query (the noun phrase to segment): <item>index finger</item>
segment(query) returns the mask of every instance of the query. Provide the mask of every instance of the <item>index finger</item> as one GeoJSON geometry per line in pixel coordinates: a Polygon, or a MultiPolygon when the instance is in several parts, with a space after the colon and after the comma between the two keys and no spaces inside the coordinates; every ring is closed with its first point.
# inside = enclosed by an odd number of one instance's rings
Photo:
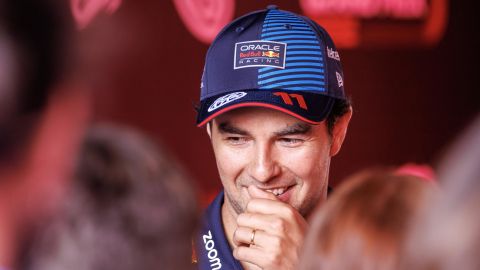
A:
{"type": "Polygon", "coordinates": [[[290,205],[279,200],[275,201],[270,199],[264,199],[254,198],[249,201],[246,207],[246,211],[245,212],[249,213],[253,213],[267,215],[274,215],[282,217],[287,219],[294,218],[295,213],[298,211],[290,205]]]}

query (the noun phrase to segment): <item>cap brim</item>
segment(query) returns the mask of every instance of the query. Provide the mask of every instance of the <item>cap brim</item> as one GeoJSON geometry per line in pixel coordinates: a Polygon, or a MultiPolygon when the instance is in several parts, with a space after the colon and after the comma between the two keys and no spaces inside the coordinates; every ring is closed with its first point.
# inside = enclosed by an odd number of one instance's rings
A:
{"type": "Polygon", "coordinates": [[[247,90],[245,91],[235,91],[230,93],[209,97],[201,102],[201,106],[198,112],[197,121],[197,126],[201,127],[216,117],[226,112],[243,107],[263,107],[277,110],[290,115],[310,124],[319,124],[328,116],[336,99],[316,92],[316,93],[300,91],[270,90],[247,90]]]}

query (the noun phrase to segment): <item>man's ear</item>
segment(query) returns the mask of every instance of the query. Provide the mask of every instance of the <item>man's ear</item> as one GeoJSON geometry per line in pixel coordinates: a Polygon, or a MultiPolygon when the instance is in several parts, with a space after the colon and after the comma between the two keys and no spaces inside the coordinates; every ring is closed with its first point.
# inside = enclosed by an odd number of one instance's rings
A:
{"type": "Polygon", "coordinates": [[[211,140],[212,137],[212,128],[211,121],[207,123],[206,128],[207,133],[209,136],[211,140]]]}
{"type": "Polygon", "coordinates": [[[337,120],[334,125],[332,132],[332,142],[330,150],[330,156],[332,157],[336,155],[340,150],[346,135],[348,125],[352,116],[352,108],[350,107],[346,113],[339,118],[337,120]]]}

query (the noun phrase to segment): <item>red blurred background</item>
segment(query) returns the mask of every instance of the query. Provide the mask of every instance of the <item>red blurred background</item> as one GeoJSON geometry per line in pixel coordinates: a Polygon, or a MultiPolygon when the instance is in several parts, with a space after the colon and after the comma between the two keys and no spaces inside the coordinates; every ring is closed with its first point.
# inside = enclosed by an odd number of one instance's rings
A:
{"type": "MultiPolygon", "coordinates": [[[[428,7],[420,17],[396,18],[385,13],[357,18],[355,14],[337,14],[327,17],[320,14],[318,18],[338,41],[345,77],[345,86],[354,103],[354,114],[344,147],[338,156],[333,159],[330,177],[333,187],[346,176],[362,168],[380,165],[394,166],[409,162],[434,164],[445,148],[479,111],[480,96],[476,87],[477,67],[479,52],[477,17],[471,1],[424,0],[428,7]],[[443,4],[445,17],[440,16],[428,27],[436,27],[428,40],[424,31],[426,20],[434,11],[427,9],[437,3],[443,4]]],[[[221,187],[212,150],[205,130],[196,127],[194,105],[198,100],[201,74],[208,38],[194,36],[176,8],[175,3],[193,1],[123,0],[120,5],[100,13],[88,26],[83,26],[82,35],[85,68],[91,77],[97,95],[96,120],[111,121],[128,124],[137,127],[168,147],[190,172],[202,195],[214,193],[221,187]]],[[[201,12],[206,12],[205,26],[219,24],[210,18],[237,17],[253,10],[261,9],[273,3],[284,9],[305,15],[299,1],[288,0],[278,1],[207,1],[203,0],[195,8],[201,21],[201,12]],[[227,7],[220,11],[211,6],[218,2],[224,5],[233,4],[230,15],[227,7]],[[218,17],[214,13],[223,12],[218,17]]]]}

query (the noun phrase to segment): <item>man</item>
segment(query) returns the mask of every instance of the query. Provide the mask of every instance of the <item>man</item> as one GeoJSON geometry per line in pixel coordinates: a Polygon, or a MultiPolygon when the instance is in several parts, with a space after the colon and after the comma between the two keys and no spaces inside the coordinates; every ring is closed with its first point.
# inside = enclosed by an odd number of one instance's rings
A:
{"type": "Polygon", "coordinates": [[[211,139],[219,173],[224,189],[207,209],[198,239],[196,252],[199,269],[295,269],[308,224],[306,220],[314,207],[326,200],[330,159],[340,151],[352,113],[351,107],[344,94],[342,69],[339,56],[331,39],[324,29],[307,18],[269,6],[266,10],[257,11],[246,15],[232,22],[223,29],[209,48],[206,59],[201,88],[201,105],[198,112],[197,126],[205,126],[211,139]]]}
{"type": "MultiPolygon", "coordinates": [[[[13,269],[21,267],[18,262],[26,243],[40,223],[51,214],[58,205],[70,175],[79,144],[89,117],[89,102],[88,93],[73,83],[73,76],[68,70],[69,51],[67,44],[73,29],[73,24],[67,20],[68,6],[60,7],[47,0],[22,0],[16,1],[0,0],[0,269],[13,269]]],[[[56,1],[62,4],[67,1],[56,1]]]]}

